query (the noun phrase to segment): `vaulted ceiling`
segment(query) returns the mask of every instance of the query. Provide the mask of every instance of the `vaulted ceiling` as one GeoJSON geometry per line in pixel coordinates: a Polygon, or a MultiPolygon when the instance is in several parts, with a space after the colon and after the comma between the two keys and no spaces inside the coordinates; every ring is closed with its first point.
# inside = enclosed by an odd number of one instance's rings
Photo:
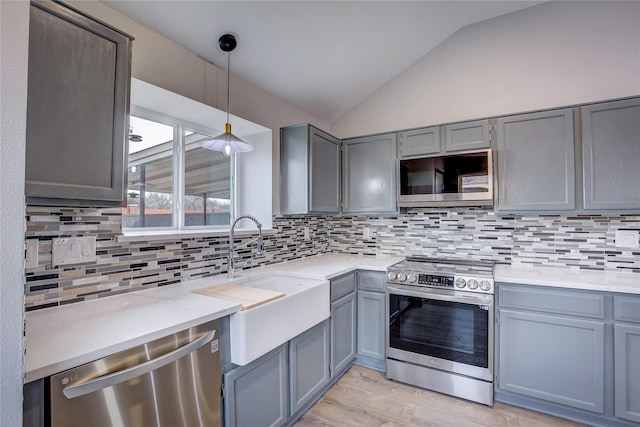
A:
{"type": "Polygon", "coordinates": [[[463,27],[541,3],[541,1],[454,1],[188,1],[154,0],[138,1],[102,0],[108,5],[221,67],[226,68],[226,54],[218,48],[217,40],[223,33],[232,33],[238,38],[238,47],[231,55],[231,71],[269,93],[289,101],[307,113],[330,124],[350,110],[391,79],[463,27]]]}

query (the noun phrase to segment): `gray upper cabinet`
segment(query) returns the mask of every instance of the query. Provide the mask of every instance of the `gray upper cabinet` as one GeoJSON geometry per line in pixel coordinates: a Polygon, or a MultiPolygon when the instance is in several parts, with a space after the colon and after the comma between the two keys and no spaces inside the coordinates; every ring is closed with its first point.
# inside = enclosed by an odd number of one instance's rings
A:
{"type": "Polygon", "coordinates": [[[627,100],[590,105],[581,108],[582,118],[582,131],[584,209],[589,210],[631,209],[636,210],[640,209],[640,133],[640,99],[627,100]]]}
{"type": "Polygon", "coordinates": [[[478,120],[476,121],[456,123],[442,126],[435,126],[405,131],[398,133],[400,148],[400,158],[435,155],[439,154],[460,152],[477,150],[490,148],[490,128],[488,120],[478,120]]]}
{"type": "Polygon", "coordinates": [[[26,188],[27,203],[58,206],[120,206],[126,204],[126,173],[131,57],[131,37],[60,4],[50,1],[32,2],[30,18],[26,150],[26,188]]]}
{"type": "Polygon", "coordinates": [[[432,127],[410,130],[399,133],[400,143],[400,157],[409,157],[423,155],[437,154],[441,151],[440,142],[440,126],[434,126],[432,127]]]}
{"type": "Polygon", "coordinates": [[[280,166],[281,214],[330,213],[340,213],[340,141],[332,136],[312,126],[304,124],[282,128],[280,142],[280,166]]]}
{"type": "Polygon", "coordinates": [[[351,139],[343,141],[343,213],[380,213],[397,212],[396,197],[396,133],[391,133],[351,139]]]}
{"type": "Polygon", "coordinates": [[[561,109],[506,117],[497,119],[497,142],[498,186],[497,210],[501,212],[534,211],[571,211],[575,209],[575,153],[573,109],[561,109]]]}
{"type": "Polygon", "coordinates": [[[488,119],[469,122],[457,123],[444,126],[445,132],[445,152],[452,152],[467,151],[490,148],[490,132],[488,119]]]}

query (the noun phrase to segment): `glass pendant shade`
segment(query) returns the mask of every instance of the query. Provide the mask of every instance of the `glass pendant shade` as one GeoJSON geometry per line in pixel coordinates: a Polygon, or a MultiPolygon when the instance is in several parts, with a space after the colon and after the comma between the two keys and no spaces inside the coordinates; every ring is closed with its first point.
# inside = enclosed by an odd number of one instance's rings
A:
{"type": "Polygon", "coordinates": [[[200,144],[203,148],[215,151],[221,151],[227,157],[236,152],[249,152],[254,150],[253,146],[243,141],[231,133],[231,124],[229,123],[230,85],[230,52],[236,48],[236,40],[234,36],[230,34],[225,34],[219,38],[219,46],[223,51],[227,52],[227,108],[226,112],[227,116],[227,122],[225,125],[225,132],[211,139],[206,140],[200,144]]]}
{"type": "Polygon", "coordinates": [[[225,128],[225,132],[211,139],[205,141],[201,143],[201,146],[206,149],[223,152],[225,156],[229,156],[235,152],[249,152],[254,150],[253,146],[243,141],[231,133],[231,127],[230,123],[226,123],[225,128]]]}

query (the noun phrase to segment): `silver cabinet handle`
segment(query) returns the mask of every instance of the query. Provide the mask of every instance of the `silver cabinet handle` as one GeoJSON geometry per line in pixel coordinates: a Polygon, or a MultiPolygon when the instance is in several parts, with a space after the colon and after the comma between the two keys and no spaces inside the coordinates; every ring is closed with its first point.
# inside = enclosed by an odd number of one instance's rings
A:
{"type": "Polygon", "coordinates": [[[211,341],[215,336],[216,331],[212,330],[197,339],[186,344],[159,357],[129,368],[102,376],[91,380],[85,383],[75,385],[64,388],[63,392],[66,397],[70,399],[82,396],[120,383],[142,375],[171,363],[196,350],[211,341]]]}

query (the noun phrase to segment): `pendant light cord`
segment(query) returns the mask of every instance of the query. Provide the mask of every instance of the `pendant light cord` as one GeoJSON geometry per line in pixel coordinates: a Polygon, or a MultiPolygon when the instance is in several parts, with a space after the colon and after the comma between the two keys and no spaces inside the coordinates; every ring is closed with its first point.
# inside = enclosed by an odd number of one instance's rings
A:
{"type": "Polygon", "coordinates": [[[227,123],[230,123],[229,117],[230,113],[229,114],[230,108],[230,52],[227,52],[227,110],[227,123]]]}

